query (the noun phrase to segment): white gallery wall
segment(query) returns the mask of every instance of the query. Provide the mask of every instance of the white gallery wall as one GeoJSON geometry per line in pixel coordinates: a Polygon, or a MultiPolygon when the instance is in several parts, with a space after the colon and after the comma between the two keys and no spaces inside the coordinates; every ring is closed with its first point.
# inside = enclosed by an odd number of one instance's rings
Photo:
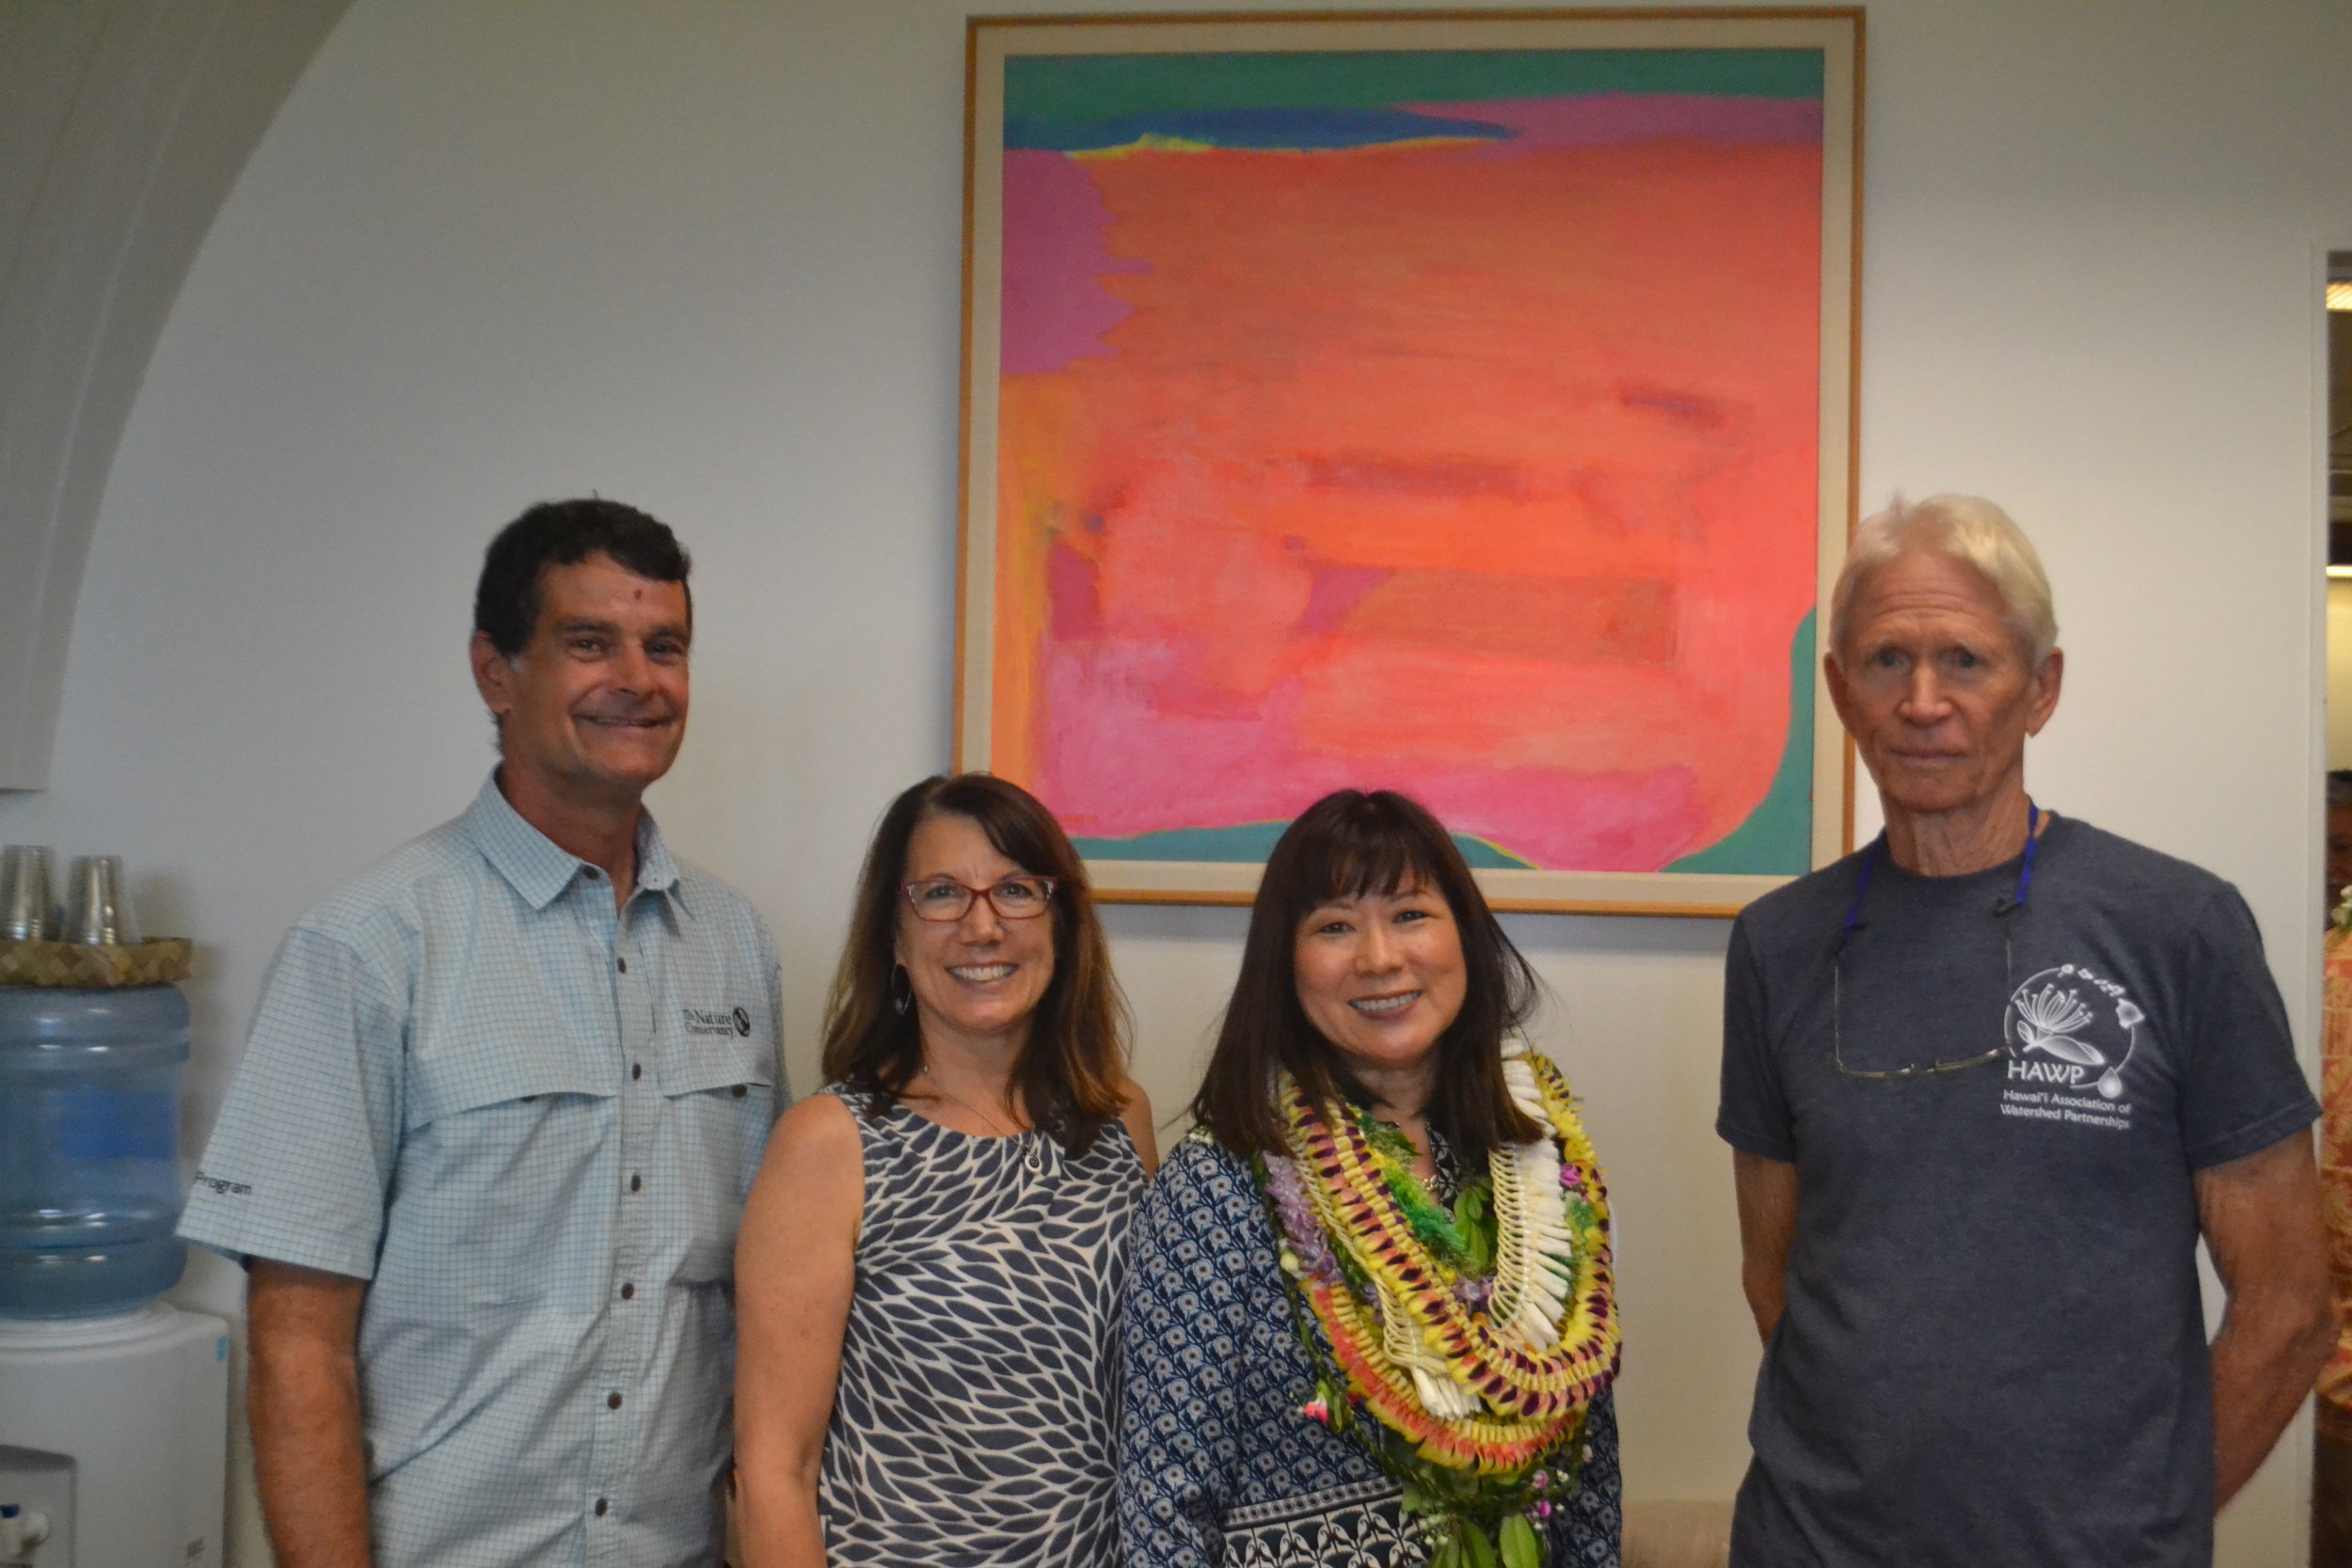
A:
{"type": "MultiPolygon", "coordinates": [[[[964,8],[947,1],[359,0],[325,45],[244,172],[171,312],[109,479],[75,623],[50,791],[0,798],[0,839],[127,854],[149,928],[198,939],[190,1148],[210,1129],[276,938],[311,899],[392,846],[462,809],[491,760],[463,657],[471,579],[487,535],[532,500],[596,489],[671,520],[698,558],[694,721],[681,765],[653,799],[674,844],[739,884],[771,918],[784,951],[794,1083],[813,1086],[816,1018],[864,835],[893,791],[949,760],[964,8]]],[[[2070,670],[2064,704],[2030,762],[2039,800],[2217,869],[2252,900],[2307,1052],[2316,1052],[2318,775],[2325,763],[2317,371],[2320,249],[2352,245],[2352,5],[1884,0],[1869,8],[1860,442],[1864,496],[1973,489],[2006,503],[2040,542],[2056,581],[2070,670]]],[[[1727,1154],[1711,1134],[1724,922],[1517,916],[1509,924],[1559,996],[1544,1037],[1580,1089],[1618,1199],[1628,1344],[1622,1400],[1629,1493],[1637,1497],[1729,1497],[1741,1471],[1755,1340],[1740,1299],[1727,1154]]],[[[1167,1115],[1186,1100],[1240,946],[1240,911],[1120,909],[1108,917],[1141,1027],[1137,1072],[1167,1115]]],[[[2300,1562],[2301,1430],[2225,1525],[2228,1562],[2300,1562]]],[[[234,1312],[239,1276],[205,1259],[180,1292],[186,1305],[234,1312]]],[[[240,1568],[265,1560],[246,1501],[230,1544],[240,1568]]]]}

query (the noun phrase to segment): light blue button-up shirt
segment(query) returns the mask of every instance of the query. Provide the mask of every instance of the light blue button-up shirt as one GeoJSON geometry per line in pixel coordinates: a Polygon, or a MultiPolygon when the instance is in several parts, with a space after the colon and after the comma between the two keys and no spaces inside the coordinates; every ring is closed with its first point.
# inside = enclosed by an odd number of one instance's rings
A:
{"type": "Polygon", "coordinates": [[[512,810],[492,780],[464,816],[407,846],[309,912],[283,942],[180,1228],[183,1236],[231,1255],[268,1258],[371,1280],[358,1339],[377,1568],[710,1564],[719,1560],[719,1487],[731,1449],[732,1254],[742,1204],[787,1091],[780,1055],[780,974],[771,933],[745,899],[669,855],[648,816],[640,833],[636,889],[621,911],[602,872],[556,847],[512,810]]]}

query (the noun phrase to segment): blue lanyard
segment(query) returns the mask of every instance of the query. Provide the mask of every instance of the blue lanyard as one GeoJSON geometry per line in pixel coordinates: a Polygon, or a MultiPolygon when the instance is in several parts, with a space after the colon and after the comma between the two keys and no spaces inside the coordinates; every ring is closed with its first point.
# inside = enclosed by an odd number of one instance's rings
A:
{"type": "MultiPolygon", "coordinates": [[[[1886,842],[1883,829],[1867,849],[1858,875],[1856,888],[1836,942],[1839,951],[1862,925],[1861,911],[1877,863],[1886,842]]],[[[2005,915],[2026,904],[2038,849],[2039,810],[2028,797],[2028,833],[2023,854],[2015,895],[1995,904],[1995,916],[2005,915]]]]}

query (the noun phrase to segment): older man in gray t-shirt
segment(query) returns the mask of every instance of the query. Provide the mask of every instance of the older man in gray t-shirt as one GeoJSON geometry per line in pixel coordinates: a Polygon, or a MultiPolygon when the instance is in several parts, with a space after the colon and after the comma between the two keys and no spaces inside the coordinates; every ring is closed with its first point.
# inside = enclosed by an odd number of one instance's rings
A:
{"type": "Polygon", "coordinates": [[[2332,1331],[2309,1123],[2316,1117],[2249,911],[2230,885],[2192,866],[2036,806],[2023,787],[2023,745],[2055,709],[2062,671],[2046,582],[2028,542],[1990,502],[1938,497],[1866,523],[1833,600],[1831,693],[1882,793],[1887,832],[1860,852],[1756,902],[1736,925],[1728,962],[1721,1134],[1735,1147],[1747,1291],[1767,1344],[1750,1431],[1756,1458],[1739,1498],[1732,1560],[1740,1565],[2205,1564],[2215,1512],[2258,1467],[2325,1360],[2332,1331]],[[2201,1233],[2231,1296],[2221,1338],[2205,1345],[2194,1256],[2201,1233]]]}

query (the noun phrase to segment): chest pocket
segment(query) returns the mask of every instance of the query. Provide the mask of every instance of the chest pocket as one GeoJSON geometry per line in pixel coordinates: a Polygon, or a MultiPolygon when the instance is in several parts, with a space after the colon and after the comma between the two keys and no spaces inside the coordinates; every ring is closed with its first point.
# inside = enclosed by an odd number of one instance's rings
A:
{"type": "Polygon", "coordinates": [[[682,1284],[699,1284],[730,1279],[741,1210],[777,1114],[777,1066],[772,1031],[754,1017],[752,1033],[707,1034],[666,1033],[657,1058],[660,1089],[665,1101],[664,1135],[677,1140],[674,1180],[680,1181],[690,1240],[675,1277],[682,1284]]]}
{"type": "Polygon", "coordinates": [[[487,1029],[468,1037],[448,1036],[412,1049],[404,1094],[405,1133],[380,1276],[435,1281],[439,1300],[474,1306],[544,1297],[596,1299],[595,1281],[573,1261],[596,1257],[598,1212],[579,1195],[599,1189],[600,1160],[609,1160],[614,1108],[612,1063],[604,1053],[552,1034],[487,1029]]]}
{"type": "Polygon", "coordinates": [[[614,1089],[613,1068],[602,1052],[592,1053],[569,1042],[540,1036],[493,1044],[485,1043],[468,1051],[413,1055],[405,1089],[404,1124],[409,1131],[507,1103],[532,1103],[550,1096],[609,1097],[614,1089]]]}

